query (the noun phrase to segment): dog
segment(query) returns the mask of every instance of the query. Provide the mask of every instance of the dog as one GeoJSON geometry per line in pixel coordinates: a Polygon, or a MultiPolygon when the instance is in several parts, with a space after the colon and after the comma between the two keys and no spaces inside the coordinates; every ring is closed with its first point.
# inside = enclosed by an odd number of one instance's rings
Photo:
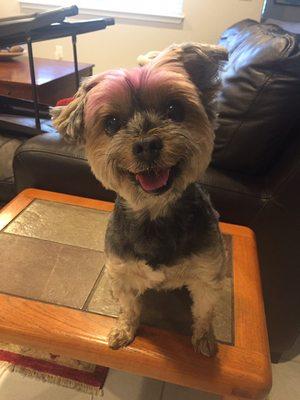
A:
{"type": "Polygon", "coordinates": [[[108,343],[113,350],[126,346],[133,341],[139,324],[141,309],[141,295],[149,289],[166,290],[183,287],[188,289],[192,299],[192,343],[196,351],[206,356],[215,355],[217,348],[212,327],[213,311],[221,290],[225,274],[225,250],[218,224],[218,216],[211,204],[209,198],[198,183],[211,160],[216,116],[215,99],[219,87],[218,70],[227,57],[226,51],[218,46],[190,43],[169,46],[146,65],[127,70],[110,71],[90,78],[83,82],[74,99],[68,106],[53,109],[53,124],[61,134],[72,140],[84,143],[88,161],[95,176],[105,187],[117,193],[115,208],[107,228],[105,244],[106,268],[114,296],[120,303],[120,313],[115,327],[109,334],[108,343]]]}

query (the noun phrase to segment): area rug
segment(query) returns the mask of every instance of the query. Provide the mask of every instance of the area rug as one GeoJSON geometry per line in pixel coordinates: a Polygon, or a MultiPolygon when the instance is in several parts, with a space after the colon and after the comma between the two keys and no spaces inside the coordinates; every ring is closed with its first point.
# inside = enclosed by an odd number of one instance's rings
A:
{"type": "Polygon", "coordinates": [[[102,389],[104,385],[108,371],[108,368],[87,363],[82,361],[66,358],[66,357],[41,351],[27,346],[21,346],[13,344],[0,343],[0,367],[2,371],[6,369],[13,372],[17,372],[27,376],[66,387],[75,389],[82,392],[94,395],[95,397],[102,396],[102,389]]]}

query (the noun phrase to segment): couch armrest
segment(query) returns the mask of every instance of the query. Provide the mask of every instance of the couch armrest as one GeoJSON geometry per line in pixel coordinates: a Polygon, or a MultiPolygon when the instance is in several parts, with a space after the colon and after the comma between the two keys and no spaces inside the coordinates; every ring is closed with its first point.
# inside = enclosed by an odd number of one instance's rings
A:
{"type": "Polygon", "coordinates": [[[299,133],[282,155],[267,177],[267,185],[271,195],[265,205],[258,213],[250,226],[256,233],[260,262],[270,342],[271,352],[280,354],[291,347],[299,334],[300,324],[300,299],[299,292],[300,270],[300,248],[299,243],[300,231],[300,139],[299,133]]]}
{"type": "Polygon", "coordinates": [[[18,192],[30,187],[87,197],[110,201],[114,199],[114,193],[105,189],[94,177],[86,160],[83,147],[78,146],[64,141],[62,137],[57,133],[50,133],[36,136],[26,141],[23,145],[19,147],[15,155],[13,164],[16,188],[18,192]]]}

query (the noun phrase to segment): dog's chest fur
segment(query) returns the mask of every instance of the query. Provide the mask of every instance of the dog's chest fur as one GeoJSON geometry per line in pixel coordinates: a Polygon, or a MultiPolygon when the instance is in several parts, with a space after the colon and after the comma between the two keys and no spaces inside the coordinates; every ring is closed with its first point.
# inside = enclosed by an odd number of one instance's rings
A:
{"type": "Polygon", "coordinates": [[[185,191],[180,199],[178,199],[169,212],[167,216],[151,220],[147,217],[141,217],[129,211],[121,199],[117,199],[114,212],[106,233],[106,251],[114,254],[123,259],[134,259],[143,260],[154,269],[158,268],[160,265],[171,266],[178,262],[178,260],[183,259],[193,254],[202,252],[212,246],[218,229],[218,220],[207,196],[203,191],[198,184],[192,184],[185,191]]]}

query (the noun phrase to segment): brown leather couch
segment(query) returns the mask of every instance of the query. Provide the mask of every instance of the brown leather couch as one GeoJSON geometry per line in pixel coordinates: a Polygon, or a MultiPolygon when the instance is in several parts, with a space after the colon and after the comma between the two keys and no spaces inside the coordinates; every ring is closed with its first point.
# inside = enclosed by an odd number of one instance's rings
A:
{"type": "MultiPolygon", "coordinates": [[[[215,150],[212,163],[202,180],[221,216],[222,221],[248,226],[254,230],[257,238],[270,343],[273,361],[277,361],[282,353],[290,349],[299,335],[300,319],[300,244],[300,119],[300,53],[298,39],[275,26],[259,24],[247,19],[228,29],[221,38],[221,43],[229,50],[229,62],[222,73],[223,89],[219,100],[220,108],[219,127],[216,132],[215,150]]],[[[93,176],[87,164],[82,148],[65,142],[56,134],[45,134],[30,139],[18,148],[14,160],[14,173],[17,192],[29,187],[33,187],[112,201],[115,194],[104,189],[93,176]]]]}
{"type": "Polygon", "coordinates": [[[14,134],[7,132],[0,132],[0,207],[9,200],[14,197],[15,193],[14,177],[13,168],[13,161],[14,155],[17,149],[26,139],[14,134]]]}

